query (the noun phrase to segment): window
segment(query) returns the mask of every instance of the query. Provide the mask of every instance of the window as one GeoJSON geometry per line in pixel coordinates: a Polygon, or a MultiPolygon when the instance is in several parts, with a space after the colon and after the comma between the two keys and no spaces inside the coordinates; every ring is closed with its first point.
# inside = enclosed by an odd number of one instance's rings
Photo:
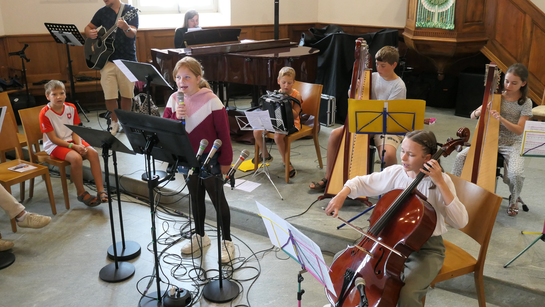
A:
{"type": "Polygon", "coordinates": [[[140,10],[142,14],[184,14],[189,10],[196,10],[200,13],[213,12],[218,12],[218,0],[132,0],[132,4],[140,10]]]}

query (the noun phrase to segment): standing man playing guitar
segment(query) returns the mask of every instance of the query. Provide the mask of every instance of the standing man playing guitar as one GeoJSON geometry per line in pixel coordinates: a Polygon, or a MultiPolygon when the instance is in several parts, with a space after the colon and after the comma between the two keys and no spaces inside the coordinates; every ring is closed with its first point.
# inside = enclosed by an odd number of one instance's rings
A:
{"type": "Polygon", "coordinates": [[[136,61],[136,33],[139,25],[138,16],[136,15],[129,19],[123,18],[129,11],[133,11],[136,9],[130,5],[121,3],[121,0],[104,0],[105,6],[98,10],[93,17],[90,23],[86,26],[85,31],[88,40],[102,40],[98,27],[109,29],[115,31],[102,42],[108,49],[98,55],[107,58],[103,67],[89,66],[91,68],[100,69],[101,75],[101,84],[104,93],[106,108],[111,111],[112,125],[111,133],[114,135],[119,131],[119,125],[114,110],[119,107],[118,102],[118,90],[121,96],[120,103],[121,109],[130,111],[134,94],[134,83],[129,81],[126,77],[112,61],[118,59],[136,61]],[[110,43],[111,47],[107,47],[110,43]]]}

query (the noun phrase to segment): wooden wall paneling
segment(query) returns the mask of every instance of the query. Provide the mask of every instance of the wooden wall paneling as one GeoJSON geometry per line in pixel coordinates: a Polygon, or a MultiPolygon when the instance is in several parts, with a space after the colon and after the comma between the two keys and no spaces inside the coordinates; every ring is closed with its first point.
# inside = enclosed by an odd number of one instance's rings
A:
{"type": "MultiPolygon", "coordinates": [[[[543,89],[543,82],[545,82],[545,66],[542,64],[545,63],[545,31],[534,24],[532,34],[531,40],[532,44],[529,53],[528,68],[531,73],[535,77],[537,81],[541,81],[541,86],[543,89]]],[[[542,96],[536,93],[536,94],[537,98],[538,97],[542,96]]],[[[533,99],[538,103],[539,99],[533,99]]]]}
{"type": "Polygon", "coordinates": [[[156,30],[154,31],[145,31],[142,35],[138,36],[137,41],[137,48],[138,60],[143,62],[144,61],[150,63],[152,59],[151,58],[151,48],[164,49],[170,48],[174,48],[174,30],[156,30]]]}
{"type": "Polygon", "coordinates": [[[511,56],[518,59],[523,41],[523,37],[520,32],[524,25],[524,13],[509,0],[499,0],[498,3],[497,20],[496,25],[495,38],[504,49],[511,54],[511,56]]]}
{"type": "Polygon", "coordinates": [[[6,38],[4,37],[0,37],[0,78],[5,79],[3,80],[8,80],[10,75],[9,76],[8,59],[8,53],[6,43],[6,38]]]}
{"type": "Polygon", "coordinates": [[[470,2],[466,3],[465,12],[464,14],[465,16],[464,20],[465,24],[474,24],[483,23],[485,19],[485,12],[484,3],[479,1],[474,1],[476,2],[470,2]]]}

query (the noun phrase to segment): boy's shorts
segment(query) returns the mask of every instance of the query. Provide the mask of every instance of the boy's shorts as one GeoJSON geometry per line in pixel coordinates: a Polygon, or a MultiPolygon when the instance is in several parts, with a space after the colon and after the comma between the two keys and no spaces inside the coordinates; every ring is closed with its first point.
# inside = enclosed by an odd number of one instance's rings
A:
{"type": "MultiPolygon", "coordinates": [[[[61,160],[65,160],[65,158],[68,153],[74,149],[66,148],[68,147],[57,146],[52,152],[50,155],[52,158],[56,158],[61,160]]],[[[81,142],[85,147],[89,147],[90,146],[87,142],[82,139],[81,138],[81,142]]],[[[73,143],[71,140],[69,143],[73,143]]]]}
{"type": "Polygon", "coordinates": [[[130,82],[121,70],[112,62],[108,61],[101,71],[101,84],[104,94],[106,100],[118,99],[118,90],[122,97],[129,98],[134,98],[134,82],[130,82]]]}
{"type": "Polygon", "coordinates": [[[373,139],[375,146],[382,146],[384,137],[386,137],[385,144],[386,145],[390,145],[397,149],[403,140],[404,136],[402,135],[397,135],[385,134],[387,135],[379,134],[373,134],[373,139]]]}

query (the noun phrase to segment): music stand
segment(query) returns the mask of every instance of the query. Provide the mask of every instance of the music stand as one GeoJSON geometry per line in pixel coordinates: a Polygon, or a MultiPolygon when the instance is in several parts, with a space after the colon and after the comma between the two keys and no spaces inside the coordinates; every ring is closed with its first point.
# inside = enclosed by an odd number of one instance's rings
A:
{"type": "Polygon", "coordinates": [[[126,111],[121,109],[116,109],[115,112],[135,153],[144,155],[147,163],[148,189],[151,214],[151,231],[155,265],[155,274],[157,291],[153,293],[146,295],[147,300],[140,300],[140,306],[156,306],[162,303],[162,298],[165,293],[161,291],[160,284],[160,279],[159,260],[157,250],[157,241],[155,221],[156,209],[153,202],[154,198],[154,190],[157,186],[159,182],[158,176],[152,174],[151,167],[151,157],[162,161],[187,167],[188,168],[200,168],[185,130],[185,126],[179,121],[126,111]]]}
{"type": "MultiPolygon", "coordinates": [[[[150,94],[151,84],[165,86],[172,90],[172,88],[157,70],[154,66],[148,63],[143,63],[125,60],[114,60],[114,62],[131,82],[142,81],[146,83],[145,87],[146,89],[146,100],[150,102],[151,92],[150,94]]],[[[153,163],[153,174],[160,177],[160,182],[168,179],[166,171],[157,171],[155,168],[155,163],[153,163]]],[[[148,180],[147,173],[143,173],[142,176],[142,180],[148,180]]],[[[148,103],[148,115],[151,115],[151,103],[148,103]]]]}
{"type": "Polygon", "coordinates": [[[70,125],[64,125],[75,133],[87,141],[90,145],[102,148],[102,155],[104,163],[104,168],[106,185],[106,189],[108,196],[108,200],[112,238],[113,257],[114,263],[107,265],[100,271],[99,276],[101,280],[108,282],[117,282],[125,280],[132,276],[135,272],[135,268],[131,263],[119,262],[132,259],[140,255],[140,245],[132,241],[125,241],[124,236],[122,213],[119,185],[118,181],[116,152],[123,152],[129,154],[135,154],[129,149],[114,136],[107,131],[97,130],[85,127],[70,125]],[[109,163],[108,159],[110,154],[110,150],[112,150],[112,157],[114,166],[115,180],[117,191],[118,207],[122,240],[121,245],[122,253],[117,253],[118,246],[116,242],[110,185],[109,163]]]}
{"type": "MultiPolygon", "coordinates": [[[[408,132],[423,129],[425,110],[426,105],[424,100],[408,99],[384,100],[361,100],[349,99],[348,111],[349,121],[349,132],[359,134],[383,134],[404,135],[408,132]]],[[[358,218],[370,210],[374,206],[347,220],[350,222],[358,218]]],[[[383,150],[381,166],[381,171],[383,166],[385,138],[383,138],[383,150]]],[[[346,224],[342,223],[337,229],[341,228],[346,224]]]]}
{"type": "MultiPolygon", "coordinates": [[[[248,123],[245,123],[241,118],[241,116],[236,116],[238,117],[237,122],[241,130],[262,130],[262,134],[263,146],[266,146],[266,131],[283,134],[287,134],[288,133],[277,128],[284,125],[282,119],[277,119],[271,118],[268,111],[255,111],[245,111],[245,113],[248,123]],[[274,120],[277,126],[273,125],[274,120]]],[[[271,183],[276,190],[282,201],[283,199],[281,194],[271,178],[267,164],[265,160],[265,152],[266,151],[262,150],[262,161],[258,168],[252,176],[252,178],[261,173],[259,172],[265,173],[271,183]]]]}
{"type": "Polygon", "coordinates": [[[337,296],[332,282],[330,276],[330,268],[326,265],[321,251],[318,245],[292,225],[256,201],[260,216],[261,216],[272,244],[281,249],[289,256],[301,265],[302,270],[298,272],[298,280],[299,284],[298,299],[299,306],[301,306],[301,301],[304,290],[299,289],[303,280],[302,275],[305,271],[310,273],[314,277],[326,288],[326,293],[329,295],[337,296]]]}
{"type": "Polygon", "coordinates": [[[69,46],[82,46],[85,42],[80,32],[75,25],[71,24],[63,24],[43,23],[57,43],[64,44],[66,45],[68,63],[70,86],[70,101],[73,102],[84,116],[88,122],[90,122],[87,117],[85,112],[77,100],[74,99],[75,91],[74,79],[72,67],[72,61],[70,55],[70,51],[69,46]]]}

